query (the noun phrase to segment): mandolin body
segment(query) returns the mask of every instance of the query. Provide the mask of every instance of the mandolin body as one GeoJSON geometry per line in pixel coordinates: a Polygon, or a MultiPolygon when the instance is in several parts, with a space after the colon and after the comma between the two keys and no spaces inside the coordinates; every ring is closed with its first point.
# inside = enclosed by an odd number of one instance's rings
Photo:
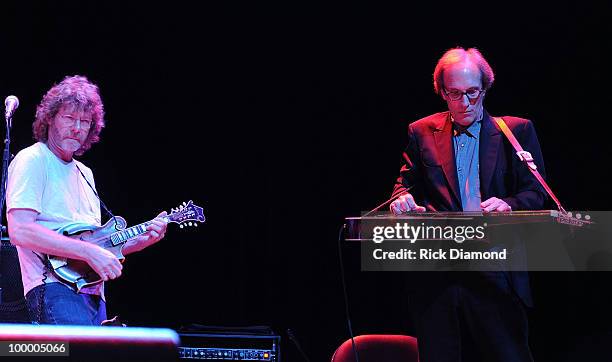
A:
{"type": "MultiPolygon", "coordinates": [[[[128,223],[121,217],[115,217],[100,227],[90,225],[81,223],[75,223],[67,225],[56,231],[66,236],[99,246],[111,252],[122,262],[126,259],[122,253],[123,243],[114,246],[111,240],[111,235],[124,229],[128,223]]],[[[49,255],[48,260],[52,270],[56,277],[65,283],[71,285],[78,293],[82,288],[102,283],[102,278],[84,261],[49,255]]]]}

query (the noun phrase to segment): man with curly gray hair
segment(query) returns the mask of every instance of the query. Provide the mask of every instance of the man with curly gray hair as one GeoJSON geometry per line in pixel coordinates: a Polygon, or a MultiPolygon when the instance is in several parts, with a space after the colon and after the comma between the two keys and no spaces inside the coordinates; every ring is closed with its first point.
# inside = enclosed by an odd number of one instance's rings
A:
{"type": "MultiPolygon", "coordinates": [[[[76,75],[67,77],[47,92],[38,106],[32,132],[37,143],[19,152],[9,166],[7,189],[7,220],[12,243],[16,245],[18,251],[25,297],[34,322],[52,324],[99,325],[106,317],[104,282],[83,288],[78,293],[67,285],[63,283],[50,272],[45,255],[51,255],[85,262],[105,281],[120,277],[123,265],[114,254],[100,246],[64,236],[54,231],[73,223],[82,223],[94,226],[101,226],[100,200],[97,195],[93,174],[90,168],[73,157],[81,155],[100,139],[99,135],[105,124],[103,103],[97,86],[84,77],[76,75]]],[[[124,255],[138,251],[163,239],[167,225],[160,217],[166,213],[160,213],[146,233],[127,242],[122,250],[124,255]]]]}
{"type": "Polygon", "coordinates": [[[40,103],[37,108],[36,119],[33,125],[33,133],[36,140],[43,143],[48,141],[48,136],[49,126],[54,117],[57,115],[61,107],[72,108],[70,109],[90,116],[85,119],[85,124],[81,119],[81,125],[83,129],[83,135],[86,136],[78,149],[74,151],[75,155],[79,156],[89,149],[92,145],[100,140],[99,136],[105,124],[104,117],[104,107],[99,92],[98,87],[82,76],[75,76],[71,77],[67,77],[60,83],[49,90],[40,103]]]}

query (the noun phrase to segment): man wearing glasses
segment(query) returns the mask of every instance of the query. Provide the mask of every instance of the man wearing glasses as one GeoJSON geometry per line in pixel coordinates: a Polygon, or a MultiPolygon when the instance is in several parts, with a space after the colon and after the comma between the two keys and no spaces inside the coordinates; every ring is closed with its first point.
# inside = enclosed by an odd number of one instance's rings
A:
{"type": "MultiPolygon", "coordinates": [[[[394,189],[395,200],[389,205],[395,215],[411,212],[476,211],[485,213],[543,209],[547,198],[546,193],[514,153],[512,146],[483,106],[484,99],[494,80],[494,74],[489,64],[477,49],[454,48],[447,51],[439,60],[434,72],[434,89],[448,105],[448,111],[431,115],[408,125],[408,144],[403,156],[404,163],[394,189]]],[[[411,301],[411,307],[414,315],[421,361],[532,361],[528,340],[528,329],[525,308],[533,306],[527,272],[432,272],[418,274],[418,280],[412,286],[416,290],[411,301]]],[[[528,120],[515,117],[502,117],[521,145],[530,152],[539,171],[544,174],[543,158],[533,124],[528,120]]]]}
{"type": "MultiPolygon", "coordinates": [[[[45,260],[45,254],[85,261],[104,281],[118,278],[122,272],[122,265],[114,254],[100,246],[64,236],[54,231],[68,224],[77,222],[97,226],[101,225],[100,201],[97,196],[92,170],[73,157],[81,155],[97,142],[104,123],[104,108],[97,86],[82,76],[72,76],[53,86],[44,96],[38,107],[33,125],[34,137],[38,142],[19,152],[9,166],[7,188],[7,219],[11,241],[17,247],[25,296],[33,322],[44,324],[83,325],[99,325],[107,317],[102,283],[84,288],[78,293],[54,276],[45,260]]],[[[167,225],[159,218],[147,227],[148,232],[126,243],[123,249],[124,255],[138,251],[163,239],[167,225]]]]}

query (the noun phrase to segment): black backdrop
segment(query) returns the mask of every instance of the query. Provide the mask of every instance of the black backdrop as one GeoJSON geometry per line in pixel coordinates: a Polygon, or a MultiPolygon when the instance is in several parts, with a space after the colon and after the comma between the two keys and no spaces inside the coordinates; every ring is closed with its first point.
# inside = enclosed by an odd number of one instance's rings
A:
{"type": "MultiPolygon", "coordinates": [[[[175,1],[154,5],[144,2],[26,2],[2,4],[0,97],[15,94],[22,101],[14,119],[12,151],[29,146],[35,107],[46,90],[67,75],[84,74],[100,86],[108,121],[100,142],[82,158],[95,172],[98,191],[113,211],[135,224],[190,198],[204,206],[208,221],[202,227],[187,232],[171,226],[164,242],[128,259],[123,278],[108,284],[109,314],[119,314],[131,325],[175,327],[194,322],[215,325],[270,325],[284,336],[286,328],[292,328],[312,360],[325,361],[347,336],[336,246],[337,230],[345,216],[355,216],[387,199],[398,170],[408,122],[444,109],[444,103],[432,92],[431,77],[436,60],[448,48],[459,45],[479,47],[496,71],[496,83],[486,98],[490,113],[532,118],[539,134],[551,186],[569,210],[607,210],[610,199],[607,178],[609,150],[609,66],[610,34],[606,20],[611,12],[606,2],[514,2],[500,5],[472,2],[390,5],[372,3],[315,5],[309,2],[192,5],[175,1]]],[[[585,348],[605,340],[611,319],[606,310],[612,301],[609,274],[533,273],[532,278],[537,307],[530,313],[532,345],[537,360],[552,360],[574,348],[585,348]]],[[[360,273],[355,253],[347,250],[348,285],[355,333],[412,333],[401,273],[360,273]]],[[[300,359],[285,337],[284,353],[289,362],[300,359]]]]}

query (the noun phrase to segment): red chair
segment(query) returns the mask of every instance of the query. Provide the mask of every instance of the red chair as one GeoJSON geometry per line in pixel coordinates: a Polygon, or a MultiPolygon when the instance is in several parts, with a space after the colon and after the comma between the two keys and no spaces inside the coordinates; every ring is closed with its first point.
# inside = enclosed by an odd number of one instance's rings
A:
{"type": "MultiPolygon", "coordinates": [[[[418,351],[416,338],[410,336],[400,335],[364,335],[355,337],[355,345],[359,355],[360,362],[418,362],[418,351]]],[[[351,339],[346,341],[337,349],[332,357],[331,362],[355,362],[351,339]]]]}

